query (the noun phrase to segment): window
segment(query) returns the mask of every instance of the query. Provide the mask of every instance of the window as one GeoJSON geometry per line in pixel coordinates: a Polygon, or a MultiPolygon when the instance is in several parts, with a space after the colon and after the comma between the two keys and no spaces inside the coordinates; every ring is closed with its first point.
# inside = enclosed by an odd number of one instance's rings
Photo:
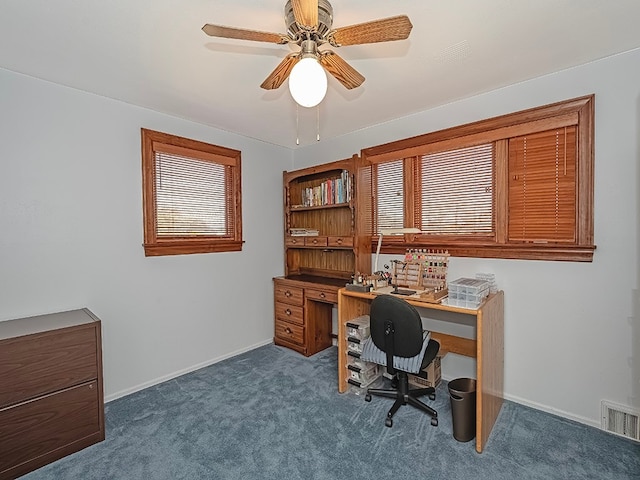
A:
{"type": "MultiPolygon", "coordinates": [[[[371,217],[360,222],[372,237],[372,247],[377,241],[377,236],[382,228],[410,227],[420,229],[420,234],[407,234],[402,237],[383,236],[383,252],[403,254],[406,248],[447,249],[451,255],[496,258],[584,261],[592,261],[594,248],[593,238],[593,95],[478,122],[362,150],[365,174],[360,177],[371,183],[360,190],[371,193],[369,205],[361,210],[371,217]]],[[[367,202],[368,195],[362,195],[362,201],[367,202]]]]}
{"type": "Polygon", "coordinates": [[[149,130],[142,129],[143,202],[145,256],[151,256],[233,251],[242,250],[241,195],[241,156],[239,151],[149,130]]]}

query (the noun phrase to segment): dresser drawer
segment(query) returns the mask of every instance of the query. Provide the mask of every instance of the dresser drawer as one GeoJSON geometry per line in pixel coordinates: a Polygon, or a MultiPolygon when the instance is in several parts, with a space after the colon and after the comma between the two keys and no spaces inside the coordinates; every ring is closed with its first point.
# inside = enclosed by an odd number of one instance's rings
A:
{"type": "Polygon", "coordinates": [[[303,305],[303,289],[298,287],[293,287],[276,281],[274,286],[275,294],[275,300],[278,302],[282,302],[294,305],[303,305]]]}
{"type": "Polygon", "coordinates": [[[299,306],[288,304],[281,302],[276,302],[275,307],[275,319],[287,322],[295,323],[299,325],[304,325],[304,310],[302,306],[299,306]]]}
{"type": "Polygon", "coordinates": [[[337,292],[332,290],[327,290],[307,288],[305,291],[305,297],[311,300],[337,304],[338,299],[337,296],[337,292]]]}
{"type": "Polygon", "coordinates": [[[99,391],[97,381],[92,381],[41,398],[0,409],[0,478],[14,478],[69,453],[104,439],[103,429],[101,429],[99,391]]]}
{"type": "Polygon", "coordinates": [[[331,236],[328,239],[328,247],[353,247],[353,237],[331,236]]]}
{"type": "Polygon", "coordinates": [[[327,247],[328,243],[327,237],[315,236],[313,237],[305,237],[305,246],[316,246],[320,247],[322,246],[327,247]]]}
{"type": "Polygon", "coordinates": [[[96,328],[90,325],[85,327],[57,330],[44,333],[13,338],[0,342],[0,408],[98,378],[98,366],[96,328]]]}
{"type": "Polygon", "coordinates": [[[300,345],[304,345],[304,327],[302,326],[276,319],[275,322],[275,337],[279,339],[294,343],[300,345]]]}

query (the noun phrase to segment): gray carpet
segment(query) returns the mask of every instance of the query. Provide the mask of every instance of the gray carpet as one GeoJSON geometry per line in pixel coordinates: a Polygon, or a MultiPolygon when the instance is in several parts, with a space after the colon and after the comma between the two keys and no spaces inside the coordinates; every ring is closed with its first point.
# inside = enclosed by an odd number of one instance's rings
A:
{"type": "Polygon", "coordinates": [[[106,440],[25,476],[24,480],[95,479],[159,480],[196,479],[276,479],[280,480],[369,479],[452,479],[459,480],[540,479],[640,479],[640,444],[593,428],[506,401],[484,452],[477,455],[474,442],[460,443],[453,438],[447,385],[440,385],[436,402],[430,402],[439,413],[439,427],[432,427],[428,416],[406,405],[395,415],[393,428],[384,427],[384,418],[392,400],[374,397],[372,403],[366,403],[361,396],[337,393],[337,348],[330,348],[308,359],[284,348],[268,345],[109,403],[106,407],[106,440]]]}

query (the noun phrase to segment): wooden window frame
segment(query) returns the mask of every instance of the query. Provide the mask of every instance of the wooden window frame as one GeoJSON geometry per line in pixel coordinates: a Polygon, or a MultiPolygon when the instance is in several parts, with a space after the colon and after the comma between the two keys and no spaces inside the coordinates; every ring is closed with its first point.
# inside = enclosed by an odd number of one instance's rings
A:
{"type": "MultiPolygon", "coordinates": [[[[594,246],[594,94],[573,99],[425,134],[381,145],[363,149],[361,153],[365,166],[396,159],[404,159],[409,166],[405,168],[405,172],[415,172],[411,162],[417,162],[422,154],[471,146],[489,142],[494,142],[494,203],[495,235],[491,238],[462,238],[416,234],[407,234],[399,237],[383,236],[382,252],[389,254],[403,254],[409,248],[447,249],[452,256],[488,258],[573,261],[589,262],[593,260],[594,246]],[[508,139],[514,137],[573,125],[577,127],[576,213],[576,241],[572,244],[557,244],[519,243],[509,242],[507,233],[509,200],[508,139]]],[[[415,227],[414,203],[409,200],[404,207],[405,227],[415,227]]],[[[411,188],[420,179],[406,178],[405,188],[411,188]]],[[[378,238],[376,232],[370,230],[371,244],[374,249],[378,238]]],[[[372,226],[376,224],[374,217],[362,223],[372,226]]],[[[405,194],[406,199],[412,198],[412,194],[405,194]]],[[[376,208],[371,207],[372,215],[376,208]]]]}
{"type": "Polygon", "coordinates": [[[241,189],[241,151],[142,128],[141,130],[142,160],[144,246],[145,256],[157,256],[242,251],[242,236],[241,189]],[[196,237],[182,236],[158,236],[156,185],[156,166],[155,157],[157,151],[167,152],[193,159],[216,163],[230,167],[226,200],[228,212],[224,212],[232,219],[233,225],[232,231],[226,236],[210,236],[200,235],[196,237]]]}

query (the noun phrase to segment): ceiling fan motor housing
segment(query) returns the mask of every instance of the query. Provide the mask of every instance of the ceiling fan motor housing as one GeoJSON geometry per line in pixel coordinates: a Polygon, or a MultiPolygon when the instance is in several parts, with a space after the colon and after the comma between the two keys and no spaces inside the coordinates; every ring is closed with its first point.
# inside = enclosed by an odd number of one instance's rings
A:
{"type": "MultiPolygon", "coordinates": [[[[317,37],[312,39],[321,43],[326,34],[331,30],[333,22],[333,8],[328,0],[318,0],[318,27],[312,32],[317,34],[317,37]]],[[[285,22],[288,34],[295,39],[306,36],[304,30],[300,28],[295,19],[293,10],[292,1],[288,0],[285,6],[285,22]]]]}

